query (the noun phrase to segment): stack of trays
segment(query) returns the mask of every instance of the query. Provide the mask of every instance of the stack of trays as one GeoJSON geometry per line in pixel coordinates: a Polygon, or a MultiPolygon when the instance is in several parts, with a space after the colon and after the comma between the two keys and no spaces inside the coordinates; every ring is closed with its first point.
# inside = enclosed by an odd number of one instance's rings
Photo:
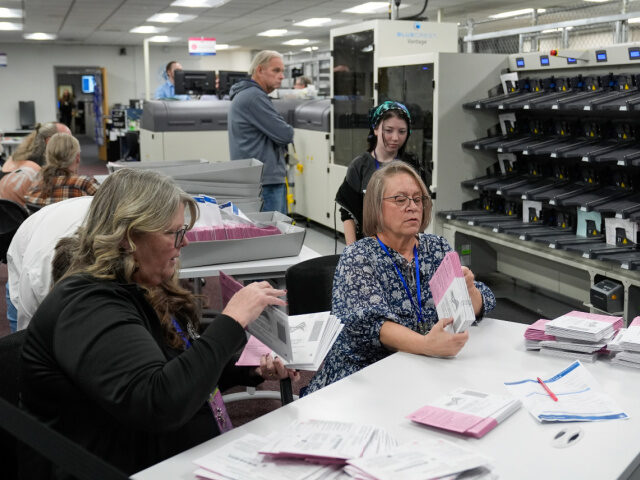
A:
{"type": "Polygon", "coordinates": [[[205,194],[215,197],[219,204],[231,201],[244,212],[259,212],[262,205],[260,196],[261,186],[262,162],[255,159],[246,159],[227,162],[219,162],[211,163],[201,160],[188,160],[176,162],[112,162],[108,166],[111,172],[118,168],[142,168],[157,171],[173,177],[178,185],[190,194],[205,194]]]}

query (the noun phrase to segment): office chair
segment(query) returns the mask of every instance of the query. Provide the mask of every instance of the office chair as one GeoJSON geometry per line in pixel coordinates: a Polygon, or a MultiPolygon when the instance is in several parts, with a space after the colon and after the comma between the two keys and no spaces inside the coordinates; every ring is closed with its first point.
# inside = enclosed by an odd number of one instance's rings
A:
{"type": "Polygon", "coordinates": [[[7,262],[6,256],[9,246],[14,235],[20,225],[29,215],[26,209],[17,203],[6,199],[0,199],[0,262],[5,263],[7,262]]]}
{"type": "MultiPolygon", "coordinates": [[[[331,310],[333,279],[340,255],[329,255],[311,259],[289,267],[285,273],[285,278],[289,315],[295,315],[327,311],[331,310]]],[[[281,398],[283,405],[290,403],[295,399],[292,392],[291,380],[288,378],[280,381],[281,398]]]]}
{"type": "Polygon", "coordinates": [[[112,466],[54,430],[39,421],[19,408],[19,397],[22,347],[26,336],[26,329],[0,338],[0,408],[0,454],[3,458],[2,465],[2,478],[8,480],[18,479],[18,442],[22,442],[76,478],[90,480],[98,478],[106,480],[127,480],[127,476],[112,466]]]}

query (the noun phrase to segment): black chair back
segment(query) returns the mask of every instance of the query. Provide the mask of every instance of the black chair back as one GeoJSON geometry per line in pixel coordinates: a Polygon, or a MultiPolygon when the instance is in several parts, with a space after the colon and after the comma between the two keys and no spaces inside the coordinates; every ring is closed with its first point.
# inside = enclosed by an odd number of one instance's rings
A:
{"type": "Polygon", "coordinates": [[[320,312],[331,310],[332,291],[334,274],[340,255],[329,255],[308,260],[292,266],[285,272],[285,279],[290,315],[320,312]]]}
{"type": "Polygon", "coordinates": [[[6,254],[12,239],[20,224],[27,218],[29,214],[27,210],[19,204],[7,199],[0,199],[0,262],[7,263],[6,254]]]}
{"type": "MultiPolygon", "coordinates": [[[[19,400],[21,357],[22,347],[27,330],[23,330],[0,338],[0,364],[2,367],[0,370],[0,397],[15,406],[18,406],[19,400]]],[[[3,478],[10,479],[16,479],[18,474],[18,464],[17,457],[18,453],[17,442],[13,436],[0,429],[0,456],[4,457],[2,464],[3,478]]]]}

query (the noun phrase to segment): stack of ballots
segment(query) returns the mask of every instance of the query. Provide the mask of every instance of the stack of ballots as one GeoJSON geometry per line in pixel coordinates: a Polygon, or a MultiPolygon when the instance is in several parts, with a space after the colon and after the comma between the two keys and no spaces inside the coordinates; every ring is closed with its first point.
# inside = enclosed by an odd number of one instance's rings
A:
{"type": "Polygon", "coordinates": [[[276,431],[265,437],[252,434],[246,434],[195,460],[197,468],[194,473],[197,478],[203,480],[334,480],[360,479],[373,480],[394,480],[474,478],[496,478],[489,459],[464,446],[439,438],[416,439],[400,446],[385,430],[375,426],[333,421],[307,420],[295,422],[281,431],[276,431]]]}
{"type": "Polygon", "coordinates": [[[552,337],[539,340],[537,346],[540,347],[540,352],[554,356],[564,357],[589,362],[594,362],[599,353],[605,351],[607,344],[618,330],[622,327],[623,321],[622,317],[594,314],[576,311],[572,311],[555,319],[544,322],[544,335],[552,337]]]}
{"type": "Polygon", "coordinates": [[[607,347],[614,355],[611,361],[614,364],[636,368],[640,368],[640,316],[633,319],[628,328],[620,330],[614,339],[609,343],[607,347]]]}
{"type": "Polygon", "coordinates": [[[260,198],[261,186],[262,162],[255,159],[244,159],[227,162],[209,162],[201,160],[190,160],[171,162],[112,162],[107,165],[110,173],[120,168],[140,168],[156,171],[174,178],[176,182],[185,192],[193,194],[205,194],[216,198],[220,204],[231,202],[245,212],[259,212],[262,204],[260,198]]]}

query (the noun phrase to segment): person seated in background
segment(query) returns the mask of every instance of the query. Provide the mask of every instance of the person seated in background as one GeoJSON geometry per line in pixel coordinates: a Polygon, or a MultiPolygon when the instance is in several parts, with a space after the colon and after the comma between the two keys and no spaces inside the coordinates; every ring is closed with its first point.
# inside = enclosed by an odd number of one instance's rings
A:
{"type": "Polygon", "coordinates": [[[344,228],[345,242],[348,245],[363,237],[362,221],[363,200],[367,185],[374,172],[382,166],[394,160],[402,160],[417,168],[417,161],[415,157],[405,153],[406,146],[411,132],[411,117],[407,108],[401,102],[387,101],[373,108],[369,113],[369,133],[367,138],[368,146],[367,151],[356,157],[349,166],[345,178],[336,195],[336,201],[339,206],[344,228]]]}
{"type": "Polygon", "coordinates": [[[70,135],[58,133],[52,136],[47,145],[45,152],[45,165],[39,173],[36,181],[31,187],[25,196],[25,203],[28,209],[33,212],[45,206],[65,199],[89,195],[94,195],[99,185],[93,177],[78,175],[78,171],[80,163],[80,146],[78,140],[70,135]]]}
{"type": "MultiPolygon", "coordinates": [[[[257,282],[246,286],[233,296],[221,314],[201,331],[198,318],[199,307],[193,294],[179,286],[178,279],[180,250],[190,242],[184,236],[197,219],[197,203],[168,177],[153,171],[122,169],[107,177],[94,197],[86,218],[77,233],[68,270],[40,305],[28,326],[22,351],[21,398],[23,408],[40,420],[128,475],[141,470],[213,437],[230,428],[219,391],[237,384],[255,386],[265,378],[298,378],[298,374],[285,368],[280,360],[263,355],[260,367],[236,367],[234,356],[246,341],[245,327],[256,319],[267,305],[285,305],[285,291],[275,289],[267,282],[257,282]]],[[[25,478],[61,478],[65,475],[46,464],[33,452],[26,450],[21,458],[25,478]]]]}
{"type": "Polygon", "coordinates": [[[69,199],[46,206],[26,219],[19,227],[12,240],[7,252],[8,282],[11,302],[17,311],[17,331],[26,328],[36,309],[48,293],[56,279],[52,280],[51,265],[54,254],[54,247],[59,239],[74,234],[84,219],[92,202],[93,196],[85,196],[69,199]]]}
{"type": "Polygon", "coordinates": [[[57,133],[71,134],[69,130],[64,124],[52,122],[37,125],[34,131],[29,134],[20,144],[12,156],[3,164],[0,174],[0,198],[8,199],[25,206],[24,197],[35,181],[38,173],[44,163],[45,149],[50,138],[57,133]]]}
{"type": "MultiPolygon", "coordinates": [[[[397,351],[432,356],[455,356],[466,343],[469,333],[450,333],[444,329],[454,320],[447,318],[438,320],[429,282],[446,254],[453,249],[443,237],[423,233],[430,221],[432,204],[425,185],[415,170],[404,162],[394,161],[373,173],[367,188],[364,201],[364,238],[347,247],[342,254],[335,273],[332,297],[332,313],[342,321],[344,328],[327,356],[323,367],[317,372],[304,392],[305,395],[347,376],[397,351]]],[[[474,280],[474,275],[468,268],[463,267],[464,276],[475,314],[478,319],[495,307],[495,298],[488,286],[474,280]]]]}
{"type": "Polygon", "coordinates": [[[166,81],[155,90],[154,99],[159,100],[190,100],[190,95],[176,95],[175,90],[175,71],[183,69],[182,65],[176,61],[172,61],[168,62],[165,68],[163,75],[166,81]]]}
{"type": "MultiPolygon", "coordinates": [[[[51,122],[43,124],[37,124],[35,128],[20,144],[12,156],[3,164],[0,173],[0,198],[8,199],[24,206],[25,202],[24,197],[36,179],[41,167],[44,163],[44,156],[47,142],[56,133],[70,134],[69,128],[60,123],[51,122]]],[[[10,298],[9,282],[6,283],[7,317],[11,331],[15,333],[17,326],[17,312],[10,298]]]]}

